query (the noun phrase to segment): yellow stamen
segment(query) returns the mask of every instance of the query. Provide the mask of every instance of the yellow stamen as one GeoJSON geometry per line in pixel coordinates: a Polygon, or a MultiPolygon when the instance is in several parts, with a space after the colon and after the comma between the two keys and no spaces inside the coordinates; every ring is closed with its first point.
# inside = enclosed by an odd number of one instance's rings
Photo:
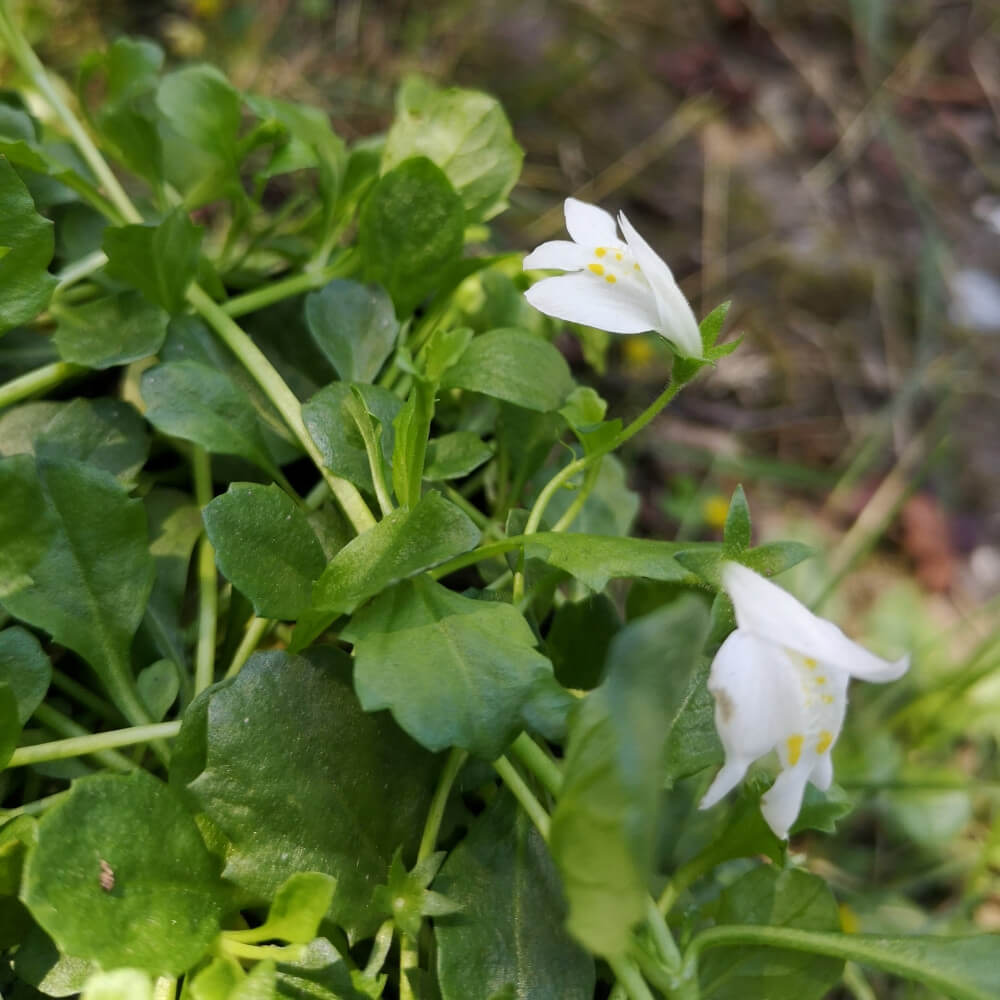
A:
{"type": "Polygon", "coordinates": [[[603,258],[607,252],[606,248],[599,247],[594,250],[595,255],[599,258],[603,258]]]}
{"type": "Polygon", "coordinates": [[[615,259],[620,262],[623,258],[623,256],[621,252],[616,252],[615,255],[615,259]]]}
{"type": "Polygon", "coordinates": [[[803,734],[793,734],[786,741],[788,760],[790,766],[796,765],[800,758],[804,740],[803,734]]]}
{"type": "Polygon", "coordinates": [[[617,280],[615,276],[611,274],[607,275],[605,280],[609,283],[614,284],[617,280]]]}
{"type": "Polygon", "coordinates": [[[634,270],[639,271],[640,269],[640,265],[639,267],[638,263],[634,263],[633,268],[634,266],[634,270]]]}
{"type": "Polygon", "coordinates": [[[816,745],[816,750],[817,754],[824,754],[829,748],[833,741],[833,737],[832,733],[826,730],[822,730],[819,735],[818,741],[816,745]]]}
{"type": "Polygon", "coordinates": [[[811,670],[817,668],[818,664],[817,660],[810,658],[804,658],[803,662],[806,667],[811,670]]]}
{"type": "Polygon", "coordinates": [[[592,263],[588,265],[588,269],[594,274],[599,276],[604,274],[604,267],[600,264],[596,263],[592,263]]]}
{"type": "Polygon", "coordinates": [[[827,678],[822,675],[818,675],[814,678],[817,685],[822,685],[826,683],[827,678]]]}
{"type": "Polygon", "coordinates": [[[834,697],[828,694],[824,694],[822,697],[822,701],[826,704],[832,704],[834,701],[834,697]]]}

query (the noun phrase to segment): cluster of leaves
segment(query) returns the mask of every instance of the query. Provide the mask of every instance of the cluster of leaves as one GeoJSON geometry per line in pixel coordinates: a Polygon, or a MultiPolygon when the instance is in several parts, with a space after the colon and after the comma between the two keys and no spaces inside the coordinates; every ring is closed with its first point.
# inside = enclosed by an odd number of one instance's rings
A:
{"type": "MultiPolygon", "coordinates": [[[[31,87],[47,97],[73,144],[41,124],[16,92],[0,97],[0,625],[0,938],[2,995],[203,999],[290,997],[590,998],[617,979],[616,996],[822,998],[851,958],[977,1000],[998,990],[993,938],[892,939],[840,934],[835,897],[821,878],[795,867],[748,795],[699,815],[697,797],[721,757],[705,682],[711,657],[733,625],[731,606],[717,593],[719,560],[733,559],[773,576],[807,554],[795,543],[752,547],[746,499],[736,491],[722,544],[676,544],[628,537],[637,502],[612,451],[630,434],[574,376],[521,296],[519,260],[469,252],[517,179],[521,156],[501,107],[485,94],[407,83],[387,134],[347,147],[317,109],[237,92],[219,72],[203,65],[165,72],[156,46],[126,39],[82,63],[78,97],[88,122],[76,121],[1,7],[0,32],[31,87]]],[[[809,798],[797,827],[827,830],[847,806],[838,790],[809,798]]],[[[702,323],[707,359],[719,358],[723,307],[702,323]]],[[[686,360],[652,413],[702,367],[686,360]]]]}

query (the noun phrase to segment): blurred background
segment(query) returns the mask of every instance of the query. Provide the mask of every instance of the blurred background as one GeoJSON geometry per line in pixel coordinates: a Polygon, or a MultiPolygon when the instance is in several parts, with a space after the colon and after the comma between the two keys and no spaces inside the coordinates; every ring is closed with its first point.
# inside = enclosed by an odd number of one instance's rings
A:
{"type": "MultiPolygon", "coordinates": [[[[395,87],[409,73],[492,92],[503,101],[526,156],[523,177],[489,239],[499,250],[525,250],[563,234],[562,200],[569,195],[624,211],[672,267],[699,315],[732,298],[728,330],[745,336],[740,350],[687,391],[624,455],[629,486],[641,495],[637,531],[664,539],[718,535],[733,486],[744,483],[760,539],[795,538],[816,545],[819,556],[796,571],[788,586],[885,655],[912,649],[916,667],[901,685],[863,691],[839,751],[838,774],[847,790],[870,804],[837,843],[810,845],[810,861],[841,890],[847,926],[892,929],[1000,928],[1000,766],[1000,210],[1000,2],[996,0],[660,0],[261,0],[142,0],[33,0],[22,5],[22,20],[47,63],[71,80],[82,54],[123,32],[153,37],[178,61],[213,61],[241,88],[322,105],[347,141],[380,132],[391,118],[395,87]]],[[[661,388],[669,356],[656,337],[613,338],[592,332],[557,339],[574,366],[593,365],[592,381],[618,415],[634,414],[661,388]]]]}

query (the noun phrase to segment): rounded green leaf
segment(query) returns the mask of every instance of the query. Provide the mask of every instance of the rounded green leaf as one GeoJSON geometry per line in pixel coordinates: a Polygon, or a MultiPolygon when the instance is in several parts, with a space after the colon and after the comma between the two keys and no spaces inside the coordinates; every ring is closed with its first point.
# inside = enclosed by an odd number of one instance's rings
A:
{"type": "Polygon", "coordinates": [[[476,434],[470,431],[455,431],[428,442],[423,478],[429,481],[435,481],[459,478],[466,476],[491,458],[494,450],[476,434]]]}
{"type": "Polygon", "coordinates": [[[430,159],[415,157],[405,161],[380,178],[365,203],[360,218],[359,245],[367,276],[386,288],[393,300],[398,317],[406,317],[446,279],[450,266],[459,260],[463,249],[465,218],[462,201],[443,172],[430,159]]]}
{"type": "Polygon", "coordinates": [[[433,887],[456,904],[458,913],[434,919],[438,976],[443,1000],[487,1000],[499,994],[530,1000],[591,1000],[595,978],[594,961],[572,940],[564,928],[566,909],[559,878],[543,840],[509,793],[503,793],[478,817],[462,843],[450,854],[433,887]]]}
{"type": "Polygon", "coordinates": [[[411,78],[404,83],[397,98],[396,117],[386,139],[382,168],[387,171],[410,156],[426,156],[440,166],[462,198],[470,221],[490,219],[505,207],[507,195],[518,179],[524,154],[514,138],[503,108],[495,98],[477,91],[455,88],[442,90],[421,79],[411,78]]]}
{"type": "Polygon", "coordinates": [[[34,568],[52,541],[55,529],[53,520],[45,516],[46,504],[33,459],[27,455],[15,455],[0,460],[0,494],[3,498],[0,508],[0,599],[7,600],[9,596],[32,584],[34,568]]]}
{"type": "Polygon", "coordinates": [[[457,746],[491,760],[500,755],[520,729],[520,712],[535,684],[552,671],[550,662],[534,648],[537,640],[524,617],[511,604],[474,600],[455,593],[425,577],[401,583],[373,601],[356,614],[341,637],[355,644],[355,688],[366,711],[388,708],[405,732],[431,751],[457,746]]]}
{"type": "Polygon", "coordinates": [[[67,798],[50,809],[38,823],[38,842],[27,860],[22,897],[35,918],[65,953],[93,960],[105,968],[132,967],[157,975],[178,975],[199,960],[217,935],[224,904],[216,862],[209,853],[192,818],[173,791],[144,771],[125,776],[102,774],[77,780],[67,798]]]}
{"type": "Polygon", "coordinates": [[[15,626],[0,631],[0,681],[8,684],[16,702],[17,710],[16,716],[20,726],[24,725],[38,706],[42,703],[51,681],[52,671],[50,660],[35,637],[23,628],[15,626]]]}
{"type": "Polygon", "coordinates": [[[125,291],[71,307],[60,305],[56,314],[58,322],[53,338],[62,360],[96,369],[104,369],[142,359],[158,352],[166,335],[168,314],[135,291],[125,291]]]}
{"type": "Polygon", "coordinates": [[[151,979],[146,973],[136,969],[118,969],[108,972],[98,972],[91,976],[84,985],[80,1000],[152,1000],[154,994],[151,979]]]}
{"type": "Polygon", "coordinates": [[[28,190],[6,157],[0,157],[0,334],[32,319],[47,306],[56,282],[47,269],[54,252],[53,223],[38,214],[28,190]]]}
{"type": "MultiPolygon", "coordinates": [[[[370,900],[375,886],[385,881],[393,851],[402,844],[405,855],[414,855],[440,764],[400,731],[387,714],[365,714],[351,687],[349,659],[334,648],[320,648],[300,657],[277,651],[254,654],[232,682],[214,692],[207,704],[205,769],[187,788],[205,813],[230,840],[225,877],[258,898],[269,899],[294,872],[317,871],[335,877],[339,885],[328,915],[355,936],[373,932],[381,918],[370,900]]],[[[186,756],[188,765],[195,763],[196,750],[186,756]]]]}
{"type": "Polygon", "coordinates": [[[559,409],[575,387],[566,360],[553,345],[539,336],[518,328],[499,328],[473,338],[459,360],[444,373],[441,385],[445,388],[460,388],[485,394],[533,410],[545,412],[559,409]]]}
{"type": "Polygon", "coordinates": [[[234,482],[226,493],[215,498],[203,511],[206,530],[214,548],[219,569],[252,603],[257,616],[293,620],[309,603],[313,583],[327,566],[321,545],[301,508],[280,487],[234,482]]]}
{"type": "Polygon", "coordinates": [[[371,383],[392,351],[399,329],[391,299],[382,288],[346,280],[335,280],[307,296],[305,306],[306,321],[313,338],[344,382],[371,383]]]}
{"type": "Polygon", "coordinates": [[[137,687],[139,694],[153,721],[161,721],[177,697],[179,686],[178,668],[172,660],[162,658],[140,671],[137,677],[137,687]]]}

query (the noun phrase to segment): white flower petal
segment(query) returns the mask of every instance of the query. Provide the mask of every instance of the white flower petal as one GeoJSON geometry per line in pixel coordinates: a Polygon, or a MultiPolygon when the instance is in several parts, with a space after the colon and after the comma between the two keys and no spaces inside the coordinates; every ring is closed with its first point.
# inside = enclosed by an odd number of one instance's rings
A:
{"type": "Polygon", "coordinates": [[[832,782],[833,774],[832,758],[829,751],[819,756],[809,780],[817,788],[822,791],[828,790],[832,782]]]}
{"type": "Polygon", "coordinates": [[[810,763],[803,763],[795,767],[784,770],[779,774],[772,787],[761,799],[761,810],[765,819],[775,835],[781,839],[787,839],[789,830],[800,810],[805,788],[811,769],[810,763]]]}
{"type": "Polygon", "coordinates": [[[566,227],[573,240],[590,250],[597,247],[620,243],[615,221],[612,215],[604,210],[573,198],[566,198],[564,205],[566,227]]]}
{"type": "Polygon", "coordinates": [[[660,322],[658,331],[675,346],[681,355],[691,357],[702,357],[703,347],[697,320],[687,300],[681,291],[669,267],[636,230],[622,211],[619,215],[619,221],[630,251],[641,269],[642,273],[651,286],[657,305],[660,322]]]}
{"type": "Polygon", "coordinates": [[[549,269],[556,269],[571,271],[583,269],[588,263],[594,259],[592,251],[571,241],[550,241],[542,244],[524,258],[522,270],[549,269]]]}
{"type": "Polygon", "coordinates": [[[725,764],[700,804],[700,808],[709,808],[740,781],[750,763],[766,754],[793,734],[802,732],[805,727],[805,712],[799,684],[778,647],[738,629],[731,634],[721,646],[712,664],[708,685],[716,704],[715,715],[716,727],[725,751],[725,764]]]}
{"type": "Polygon", "coordinates": [[[595,327],[612,333],[631,334],[654,329],[657,321],[654,302],[635,289],[603,282],[591,275],[574,273],[545,279],[536,283],[524,293],[528,302],[538,310],[550,316],[567,321],[595,327]]]}
{"type": "Polygon", "coordinates": [[[722,569],[723,584],[733,602],[739,628],[787,647],[860,679],[882,682],[891,681],[903,675],[910,665],[908,656],[894,662],[883,660],[846,637],[836,625],[813,614],[791,595],[759,574],[737,563],[727,562],[722,569]]]}

